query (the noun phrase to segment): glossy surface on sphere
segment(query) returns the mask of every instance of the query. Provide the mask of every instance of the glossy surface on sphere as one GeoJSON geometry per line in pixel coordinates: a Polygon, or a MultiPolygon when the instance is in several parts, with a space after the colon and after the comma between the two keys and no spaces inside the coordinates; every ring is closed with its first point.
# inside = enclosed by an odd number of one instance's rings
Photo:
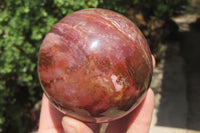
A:
{"type": "Polygon", "coordinates": [[[39,56],[39,63],[38,72],[42,87],[48,97],[60,110],[66,114],[84,121],[95,122],[107,122],[121,117],[125,115],[136,107],[144,97],[148,89],[151,80],[152,72],[152,63],[151,54],[147,42],[138,28],[131,21],[119,14],[108,10],[98,9],[86,9],[74,13],[64,18],[55,25],[47,35],[44,40],[40,49],[39,56]]]}

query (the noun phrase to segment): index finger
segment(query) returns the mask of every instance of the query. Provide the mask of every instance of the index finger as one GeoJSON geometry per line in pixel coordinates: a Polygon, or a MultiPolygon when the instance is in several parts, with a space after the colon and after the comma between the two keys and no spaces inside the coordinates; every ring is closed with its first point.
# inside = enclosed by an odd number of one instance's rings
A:
{"type": "Polygon", "coordinates": [[[52,133],[61,133],[63,132],[63,128],[61,123],[62,119],[62,118],[64,115],[64,114],[57,110],[50,102],[46,96],[47,95],[43,95],[42,102],[42,106],[40,116],[39,127],[39,131],[37,132],[41,133],[48,132],[48,131],[52,133]]]}

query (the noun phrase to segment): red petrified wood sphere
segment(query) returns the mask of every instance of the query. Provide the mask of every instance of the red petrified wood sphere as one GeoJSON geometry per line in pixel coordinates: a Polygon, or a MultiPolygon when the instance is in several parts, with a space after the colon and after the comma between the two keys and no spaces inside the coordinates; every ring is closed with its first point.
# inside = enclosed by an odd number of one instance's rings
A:
{"type": "Polygon", "coordinates": [[[55,105],[63,112],[68,115],[84,121],[101,123],[102,122],[107,122],[122,117],[134,109],[141,101],[144,97],[148,89],[152,75],[152,62],[151,53],[144,37],[136,25],[122,15],[108,10],[100,9],[86,9],[74,13],[64,18],[56,24],[52,28],[45,38],[41,46],[39,54],[39,65],[38,69],[39,77],[43,90],[50,100],[55,105]]]}

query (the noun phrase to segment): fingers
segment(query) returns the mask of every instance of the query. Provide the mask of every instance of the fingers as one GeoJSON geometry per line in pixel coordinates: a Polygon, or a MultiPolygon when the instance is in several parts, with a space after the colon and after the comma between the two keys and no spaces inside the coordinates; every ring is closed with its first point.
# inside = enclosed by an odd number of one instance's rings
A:
{"type": "Polygon", "coordinates": [[[141,104],[130,114],[129,125],[127,132],[128,133],[133,133],[131,132],[140,133],[148,133],[149,131],[151,121],[153,112],[154,104],[154,95],[152,90],[150,88],[145,98],[141,104]]]}
{"type": "Polygon", "coordinates": [[[50,102],[46,96],[47,95],[43,95],[42,102],[42,106],[40,115],[39,130],[38,132],[41,133],[51,132],[52,133],[61,133],[63,130],[63,128],[61,124],[62,116],[63,118],[64,114],[57,110],[50,102]]]}
{"type": "Polygon", "coordinates": [[[95,124],[89,123],[86,124],[82,122],[72,118],[66,116],[55,108],[50,102],[46,96],[47,95],[43,95],[42,102],[42,106],[40,116],[39,128],[38,132],[41,133],[51,132],[52,133],[75,133],[93,133],[93,131],[91,130],[98,131],[99,131],[99,124],[95,124]]]}
{"type": "Polygon", "coordinates": [[[64,129],[64,132],[67,133],[93,133],[93,132],[87,125],[82,122],[72,118],[66,116],[64,117],[63,117],[62,121],[62,125],[64,129]]]}
{"type": "Polygon", "coordinates": [[[154,69],[156,65],[155,57],[152,55],[153,68],[154,69]]]}
{"type": "Polygon", "coordinates": [[[105,133],[134,133],[148,133],[152,117],[153,110],[154,104],[154,95],[152,90],[150,88],[145,98],[141,104],[134,110],[131,113],[124,117],[120,119],[114,121],[109,123],[107,130],[106,130],[107,132],[105,133]]]}

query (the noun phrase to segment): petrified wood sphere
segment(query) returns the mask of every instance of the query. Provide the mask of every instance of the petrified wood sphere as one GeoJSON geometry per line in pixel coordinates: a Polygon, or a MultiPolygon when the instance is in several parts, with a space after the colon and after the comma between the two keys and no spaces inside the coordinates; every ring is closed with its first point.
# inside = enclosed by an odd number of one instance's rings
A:
{"type": "Polygon", "coordinates": [[[41,46],[39,54],[39,61],[38,72],[42,87],[45,93],[52,103],[62,111],[68,115],[84,121],[101,123],[99,122],[107,122],[122,117],[134,109],[141,101],[144,97],[148,89],[152,75],[152,62],[151,53],[144,37],[135,24],[125,17],[117,13],[108,10],[100,9],[86,9],[74,13],[64,18],[56,24],[52,28],[45,38],[41,46]]]}

